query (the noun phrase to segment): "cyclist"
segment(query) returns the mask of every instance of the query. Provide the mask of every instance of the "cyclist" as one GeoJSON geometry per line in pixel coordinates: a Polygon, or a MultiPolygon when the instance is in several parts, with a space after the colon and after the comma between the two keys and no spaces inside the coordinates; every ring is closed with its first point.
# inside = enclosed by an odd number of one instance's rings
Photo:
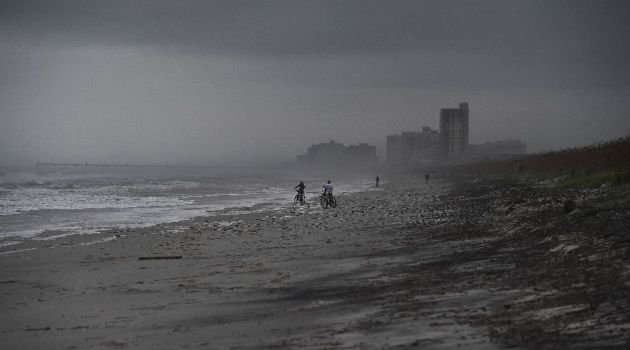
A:
{"type": "Polygon", "coordinates": [[[300,183],[293,188],[295,188],[297,192],[296,198],[302,205],[304,202],[304,196],[305,186],[302,180],[300,183]]]}

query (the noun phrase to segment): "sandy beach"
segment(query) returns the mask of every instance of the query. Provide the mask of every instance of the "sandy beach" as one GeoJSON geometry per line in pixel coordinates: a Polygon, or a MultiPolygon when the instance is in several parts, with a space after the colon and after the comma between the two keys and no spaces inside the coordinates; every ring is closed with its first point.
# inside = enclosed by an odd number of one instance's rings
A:
{"type": "Polygon", "coordinates": [[[377,189],[338,197],[338,209],[322,209],[314,198],[307,198],[309,205],[262,211],[253,208],[146,228],[109,231],[92,235],[69,236],[52,240],[31,240],[18,246],[0,247],[0,346],[5,349],[84,349],[88,348],[173,349],[279,349],[448,348],[487,349],[508,347],[527,348],[627,348],[630,344],[630,279],[627,238],[630,210],[597,192],[560,193],[541,182],[473,178],[456,181],[436,180],[427,185],[421,179],[391,180],[377,189]],[[576,201],[576,208],[567,213],[563,205],[567,196],[576,201]]]}

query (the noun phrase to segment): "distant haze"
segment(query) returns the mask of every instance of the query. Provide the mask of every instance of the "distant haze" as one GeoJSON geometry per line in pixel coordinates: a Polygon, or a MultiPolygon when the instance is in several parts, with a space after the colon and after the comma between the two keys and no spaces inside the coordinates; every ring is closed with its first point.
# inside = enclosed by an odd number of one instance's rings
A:
{"type": "Polygon", "coordinates": [[[630,1],[617,1],[445,1],[258,1],[126,1],[109,0],[43,1],[0,1],[0,164],[32,164],[38,161],[51,162],[153,163],[216,165],[274,163],[293,160],[311,144],[333,140],[347,144],[366,142],[376,145],[383,160],[386,135],[429,126],[437,129],[439,109],[469,102],[471,143],[521,138],[533,152],[582,145],[630,134],[630,1]]]}

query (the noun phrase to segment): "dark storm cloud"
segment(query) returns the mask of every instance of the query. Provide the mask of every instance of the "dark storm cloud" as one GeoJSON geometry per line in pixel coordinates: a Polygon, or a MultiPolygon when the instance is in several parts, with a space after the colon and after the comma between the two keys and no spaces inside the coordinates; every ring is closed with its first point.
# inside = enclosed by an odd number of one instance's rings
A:
{"type": "MultiPolygon", "coordinates": [[[[411,53],[411,58],[419,61],[457,56],[470,57],[470,69],[484,67],[482,75],[502,76],[503,80],[514,81],[523,78],[517,74],[512,80],[508,77],[516,73],[561,75],[566,84],[603,84],[624,85],[630,83],[629,62],[630,4],[626,1],[306,1],[84,1],[17,1],[0,3],[0,26],[4,40],[25,44],[37,42],[53,45],[109,45],[152,46],[162,50],[190,51],[251,56],[307,55],[313,56],[411,53]]],[[[414,83],[407,74],[400,83],[414,83]]],[[[389,82],[397,84],[395,75],[389,82]]]]}
{"type": "MultiPolygon", "coordinates": [[[[410,51],[435,48],[447,50],[492,51],[516,56],[527,52],[531,47],[538,48],[575,50],[586,45],[586,50],[599,50],[627,40],[630,27],[627,20],[630,6],[626,1],[415,1],[237,1],[169,1],[151,0],[129,1],[121,0],[99,1],[82,0],[68,1],[17,1],[3,1],[0,5],[0,21],[4,29],[32,40],[66,41],[70,43],[147,44],[186,46],[199,49],[220,50],[256,54],[329,54],[355,52],[371,52],[410,51]]],[[[600,52],[603,56],[611,52],[600,52]]]]}

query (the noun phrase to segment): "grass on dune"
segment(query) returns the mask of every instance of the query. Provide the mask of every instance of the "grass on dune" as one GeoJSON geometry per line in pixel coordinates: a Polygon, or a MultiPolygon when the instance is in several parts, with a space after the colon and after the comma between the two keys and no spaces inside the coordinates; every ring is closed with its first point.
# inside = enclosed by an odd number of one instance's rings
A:
{"type": "Polygon", "coordinates": [[[605,171],[575,175],[571,175],[563,178],[558,182],[559,187],[564,188],[589,188],[598,187],[605,185],[612,187],[623,186],[630,183],[630,171],[616,170],[612,171],[605,171]]]}

